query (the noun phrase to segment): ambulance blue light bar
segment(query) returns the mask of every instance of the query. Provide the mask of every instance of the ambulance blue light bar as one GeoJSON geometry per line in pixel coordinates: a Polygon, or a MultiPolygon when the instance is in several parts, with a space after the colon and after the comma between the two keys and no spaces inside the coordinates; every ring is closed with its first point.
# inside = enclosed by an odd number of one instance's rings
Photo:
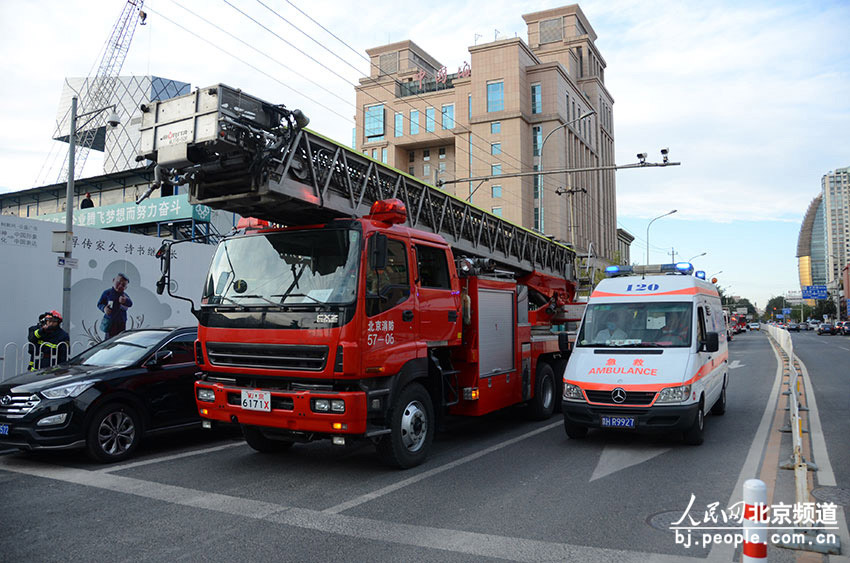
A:
{"type": "Polygon", "coordinates": [[[691,275],[694,270],[692,264],[684,261],[679,263],[664,264],[642,265],[630,266],[616,265],[606,267],[605,272],[607,277],[615,277],[627,275],[666,274],[678,274],[691,275]]]}
{"type": "Polygon", "coordinates": [[[605,272],[608,277],[614,277],[624,275],[629,275],[633,273],[634,266],[620,265],[614,265],[606,267],[605,272]]]}

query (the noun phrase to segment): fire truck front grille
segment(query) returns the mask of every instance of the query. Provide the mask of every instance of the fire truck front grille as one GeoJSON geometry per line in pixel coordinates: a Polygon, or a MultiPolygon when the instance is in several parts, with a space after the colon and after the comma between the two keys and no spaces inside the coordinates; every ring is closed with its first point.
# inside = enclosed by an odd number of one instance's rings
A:
{"type": "Polygon", "coordinates": [[[589,401],[594,403],[611,404],[645,405],[649,405],[653,400],[656,394],[655,392],[646,392],[630,391],[625,393],[625,399],[619,402],[615,402],[611,391],[593,391],[587,390],[586,394],[589,401]]]}
{"type": "Polygon", "coordinates": [[[325,367],[328,354],[328,346],[263,344],[233,343],[215,343],[211,342],[206,345],[211,364],[218,366],[296,371],[322,371],[325,367]]]}

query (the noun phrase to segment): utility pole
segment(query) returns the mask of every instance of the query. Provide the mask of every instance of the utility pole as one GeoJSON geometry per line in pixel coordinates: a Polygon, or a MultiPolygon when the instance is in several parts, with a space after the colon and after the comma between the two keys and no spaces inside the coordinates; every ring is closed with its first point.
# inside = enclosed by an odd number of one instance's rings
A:
{"type": "Polygon", "coordinates": [[[671,262],[674,263],[676,262],[675,256],[676,254],[675,250],[672,246],[671,249],[671,253],[670,251],[671,258],[671,262]]]}

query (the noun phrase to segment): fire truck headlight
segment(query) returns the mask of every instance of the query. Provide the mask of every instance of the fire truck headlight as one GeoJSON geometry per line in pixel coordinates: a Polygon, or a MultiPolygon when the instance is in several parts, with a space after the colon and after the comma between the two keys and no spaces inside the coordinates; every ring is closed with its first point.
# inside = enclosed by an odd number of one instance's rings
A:
{"type": "Polygon", "coordinates": [[[685,386],[670,387],[662,389],[655,403],[662,403],[683,402],[689,398],[691,391],[691,385],[683,385],[685,386]]]}
{"type": "Polygon", "coordinates": [[[330,401],[331,412],[338,413],[345,413],[345,404],[344,400],[337,400],[335,399],[330,401]]]}
{"type": "Polygon", "coordinates": [[[330,411],[330,401],[327,399],[313,399],[312,404],[312,410],[315,412],[320,412],[325,413],[330,411]]]}
{"type": "Polygon", "coordinates": [[[578,400],[584,400],[584,397],[582,391],[578,386],[568,383],[564,383],[563,394],[563,399],[578,400]]]}
{"type": "Polygon", "coordinates": [[[215,402],[215,394],[212,389],[202,388],[198,388],[197,393],[197,397],[199,401],[211,402],[215,402]]]}

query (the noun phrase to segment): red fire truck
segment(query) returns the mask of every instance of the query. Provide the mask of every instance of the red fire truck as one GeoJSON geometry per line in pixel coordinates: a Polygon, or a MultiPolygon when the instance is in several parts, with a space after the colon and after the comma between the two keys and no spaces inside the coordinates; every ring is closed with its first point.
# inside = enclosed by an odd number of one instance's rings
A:
{"type": "MultiPolygon", "coordinates": [[[[371,439],[384,461],[404,469],[422,463],[428,454],[440,416],[448,415],[477,416],[523,402],[538,420],[550,416],[558,402],[570,343],[565,324],[580,319],[582,306],[575,304],[574,253],[570,248],[497,217],[445,192],[305,129],[307,120],[300,112],[264,102],[222,84],[143,107],[142,154],[157,163],[157,183],[188,183],[190,201],[264,220],[218,244],[196,314],[200,324],[195,358],[203,373],[195,387],[197,406],[208,427],[215,421],[241,424],[248,445],[259,451],[279,451],[296,443],[328,438],[341,446],[354,439],[371,439]]],[[[157,290],[171,289],[168,242],[162,250],[164,276],[157,290]]]]}

